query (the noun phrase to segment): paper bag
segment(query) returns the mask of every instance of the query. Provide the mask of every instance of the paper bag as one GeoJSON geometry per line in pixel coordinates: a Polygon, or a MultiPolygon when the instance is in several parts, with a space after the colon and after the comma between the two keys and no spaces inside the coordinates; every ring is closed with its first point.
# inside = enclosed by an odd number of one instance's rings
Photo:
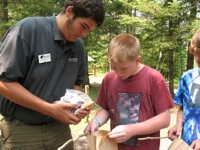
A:
{"type": "Polygon", "coordinates": [[[87,150],[118,150],[117,144],[115,140],[109,138],[107,135],[109,131],[101,130],[99,130],[96,135],[87,135],[87,144],[88,142],[87,150]]]}
{"type": "Polygon", "coordinates": [[[170,146],[169,146],[168,150],[193,150],[186,142],[181,139],[177,138],[179,139],[174,139],[170,146]]]}

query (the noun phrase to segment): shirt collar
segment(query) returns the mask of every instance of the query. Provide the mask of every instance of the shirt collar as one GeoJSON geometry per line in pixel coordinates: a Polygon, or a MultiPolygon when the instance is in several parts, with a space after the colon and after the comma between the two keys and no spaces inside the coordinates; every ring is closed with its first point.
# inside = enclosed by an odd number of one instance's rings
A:
{"type": "Polygon", "coordinates": [[[68,42],[64,41],[62,36],[60,32],[59,31],[56,20],[56,15],[58,15],[54,13],[52,16],[53,29],[54,39],[56,41],[61,41],[66,44],[69,45],[74,46],[75,43],[73,42],[68,42]]]}
{"type": "Polygon", "coordinates": [[[56,21],[56,16],[55,12],[52,16],[53,29],[54,39],[54,40],[63,41],[62,35],[60,33],[58,29],[58,27],[56,21]]]}

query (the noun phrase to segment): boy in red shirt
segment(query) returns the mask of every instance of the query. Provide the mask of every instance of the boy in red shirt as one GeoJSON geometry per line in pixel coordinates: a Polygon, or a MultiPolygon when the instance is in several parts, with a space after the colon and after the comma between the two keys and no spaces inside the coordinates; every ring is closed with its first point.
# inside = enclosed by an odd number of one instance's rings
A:
{"type": "Polygon", "coordinates": [[[102,82],[97,100],[97,104],[102,108],[96,113],[95,117],[87,126],[83,132],[93,134],[98,130],[98,128],[110,119],[112,131],[108,134],[109,138],[113,138],[117,141],[119,150],[142,150],[146,149],[151,150],[159,150],[160,140],[149,140],[139,141],[138,138],[145,137],[155,137],[160,136],[160,130],[168,126],[170,122],[170,109],[174,104],[164,79],[162,75],[157,71],[141,63],[140,48],[140,43],[137,38],[129,34],[120,34],[114,38],[109,45],[107,55],[112,67],[113,71],[107,73],[102,82]]]}

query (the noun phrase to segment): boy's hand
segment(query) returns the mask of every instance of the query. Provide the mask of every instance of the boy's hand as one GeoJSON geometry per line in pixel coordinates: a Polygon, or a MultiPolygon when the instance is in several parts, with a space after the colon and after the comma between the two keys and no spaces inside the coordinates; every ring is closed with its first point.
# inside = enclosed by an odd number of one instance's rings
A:
{"type": "Polygon", "coordinates": [[[174,140],[174,139],[179,137],[181,133],[182,128],[180,127],[177,126],[179,125],[175,125],[175,126],[171,128],[168,132],[168,136],[170,140],[174,140]]]}
{"type": "Polygon", "coordinates": [[[191,147],[195,150],[200,150],[200,139],[193,141],[191,145],[189,146],[191,147]]]}
{"type": "Polygon", "coordinates": [[[132,137],[133,135],[132,131],[133,133],[133,131],[130,130],[129,125],[120,125],[116,127],[108,134],[109,138],[113,138],[118,142],[116,143],[121,143],[126,141],[132,137]]]}
{"type": "Polygon", "coordinates": [[[99,127],[97,122],[93,119],[91,121],[84,130],[84,133],[87,133],[93,135],[98,131],[99,127]]]}

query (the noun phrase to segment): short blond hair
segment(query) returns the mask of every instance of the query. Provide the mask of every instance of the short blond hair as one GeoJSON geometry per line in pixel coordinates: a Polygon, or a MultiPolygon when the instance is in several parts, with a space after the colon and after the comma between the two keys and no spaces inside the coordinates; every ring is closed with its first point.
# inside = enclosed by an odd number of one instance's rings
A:
{"type": "Polygon", "coordinates": [[[120,62],[134,61],[140,54],[140,43],[138,39],[134,36],[130,34],[119,34],[113,38],[108,46],[108,48],[107,55],[109,60],[112,60],[116,62],[120,62]]]}
{"type": "Polygon", "coordinates": [[[199,54],[200,50],[200,29],[198,29],[193,36],[190,42],[189,52],[192,54],[195,54],[193,53],[198,52],[199,54]]]}

